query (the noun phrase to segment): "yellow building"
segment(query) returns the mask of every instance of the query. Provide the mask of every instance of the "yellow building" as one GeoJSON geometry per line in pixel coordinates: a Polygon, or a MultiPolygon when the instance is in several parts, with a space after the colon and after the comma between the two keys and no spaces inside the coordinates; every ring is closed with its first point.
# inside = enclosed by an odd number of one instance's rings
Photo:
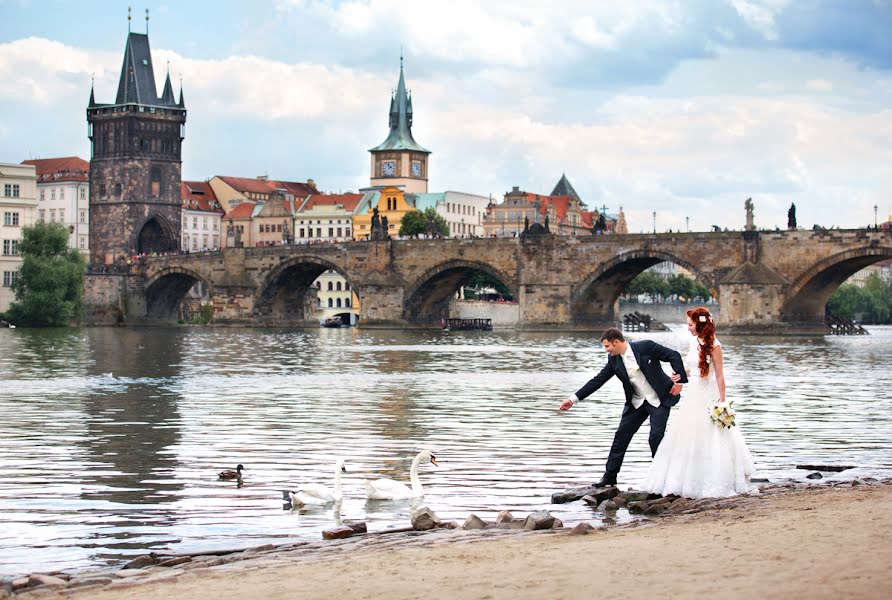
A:
{"type": "Polygon", "coordinates": [[[363,240],[368,239],[371,231],[371,223],[376,209],[383,226],[386,218],[388,234],[392,237],[396,237],[399,232],[402,217],[408,212],[415,209],[414,205],[409,203],[402,189],[392,186],[366,192],[353,217],[354,240],[363,240]]]}

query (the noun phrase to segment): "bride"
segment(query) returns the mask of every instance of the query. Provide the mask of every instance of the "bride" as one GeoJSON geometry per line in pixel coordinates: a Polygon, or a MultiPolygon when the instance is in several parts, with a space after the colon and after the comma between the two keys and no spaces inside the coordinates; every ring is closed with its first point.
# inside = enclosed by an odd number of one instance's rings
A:
{"type": "Polygon", "coordinates": [[[711,420],[709,410],[716,401],[726,402],[721,343],[715,339],[715,323],[707,308],[699,307],[687,311],[688,331],[693,335],[689,351],[684,359],[689,379],[677,408],[669,420],[666,435],[659,447],[642,486],[645,491],[667,495],[671,494],[690,498],[725,497],[743,493],[757,493],[758,489],[749,482],[754,470],[754,464],[739,427],[721,428],[711,420]]]}

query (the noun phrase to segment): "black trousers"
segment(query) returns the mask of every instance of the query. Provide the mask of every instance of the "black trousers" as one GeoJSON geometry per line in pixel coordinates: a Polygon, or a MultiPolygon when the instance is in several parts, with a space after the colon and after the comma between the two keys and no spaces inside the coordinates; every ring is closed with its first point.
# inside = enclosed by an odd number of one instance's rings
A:
{"type": "Polygon", "coordinates": [[[671,408],[662,404],[655,408],[645,400],[641,407],[635,409],[630,402],[626,402],[608,457],[606,468],[606,475],[616,476],[621,468],[625,453],[632,438],[644,422],[649,417],[650,423],[649,445],[654,456],[664,435],[671,408]]]}

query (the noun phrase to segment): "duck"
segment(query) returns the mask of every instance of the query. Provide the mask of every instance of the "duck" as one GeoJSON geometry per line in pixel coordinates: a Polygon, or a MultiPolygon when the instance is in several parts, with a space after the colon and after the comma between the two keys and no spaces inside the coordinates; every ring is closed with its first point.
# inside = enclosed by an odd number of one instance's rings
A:
{"type": "Polygon", "coordinates": [[[340,458],[335,462],[334,483],[333,490],[329,488],[324,484],[314,483],[305,484],[299,487],[296,492],[288,491],[283,491],[283,500],[291,502],[292,508],[297,508],[309,505],[321,505],[342,501],[341,478],[341,474],[347,472],[345,465],[345,459],[340,458]]]}
{"type": "Polygon", "coordinates": [[[241,472],[245,469],[242,464],[238,464],[235,470],[226,470],[222,471],[218,474],[219,480],[242,480],[242,474],[241,472]]]}
{"type": "Polygon", "coordinates": [[[402,482],[384,478],[364,481],[367,496],[368,500],[398,500],[423,498],[424,492],[418,474],[419,465],[423,461],[428,461],[435,466],[438,466],[435,456],[429,450],[422,450],[413,459],[410,470],[410,476],[411,488],[402,482]]]}

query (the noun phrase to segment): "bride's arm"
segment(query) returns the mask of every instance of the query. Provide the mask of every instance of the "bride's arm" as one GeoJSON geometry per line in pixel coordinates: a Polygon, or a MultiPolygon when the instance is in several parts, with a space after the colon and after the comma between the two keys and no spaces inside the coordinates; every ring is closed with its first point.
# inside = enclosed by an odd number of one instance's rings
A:
{"type": "Polygon", "coordinates": [[[725,401],[726,396],[725,387],[725,381],[723,371],[723,359],[722,350],[720,345],[715,345],[712,350],[712,360],[715,371],[717,383],[720,395],[720,401],[725,401]]]}

